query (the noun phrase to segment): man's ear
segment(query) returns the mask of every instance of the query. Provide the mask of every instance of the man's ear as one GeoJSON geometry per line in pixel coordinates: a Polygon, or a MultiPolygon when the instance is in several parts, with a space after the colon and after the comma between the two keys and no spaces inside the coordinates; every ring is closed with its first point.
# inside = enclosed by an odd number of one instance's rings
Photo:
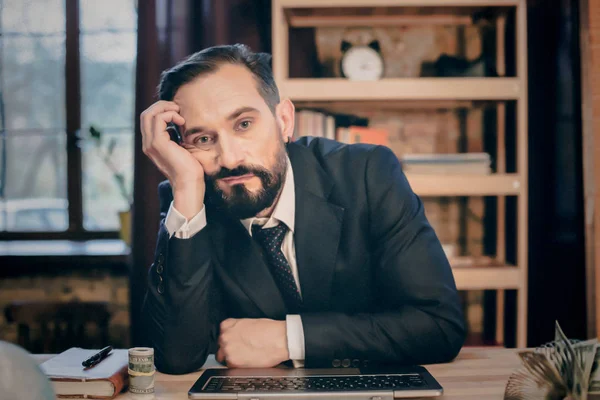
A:
{"type": "Polygon", "coordinates": [[[288,142],[288,137],[292,140],[294,132],[295,112],[295,107],[291,100],[287,99],[280,100],[280,103],[276,107],[276,119],[281,129],[281,134],[284,142],[288,142]]]}

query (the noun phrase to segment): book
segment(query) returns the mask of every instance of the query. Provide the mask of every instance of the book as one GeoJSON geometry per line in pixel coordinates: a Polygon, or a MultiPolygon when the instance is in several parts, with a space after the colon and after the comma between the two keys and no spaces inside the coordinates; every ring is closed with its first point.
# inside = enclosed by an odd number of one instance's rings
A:
{"type": "Polygon", "coordinates": [[[352,126],[348,127],[341,127],[337,128],[337,141],[348,144],[365,143],[378,145],[389,146],[388,130],[383,129],[358,126],[352,126]]]}
{"type": "Polygon", "coordinates": [[[91,368],[87,369],[82,366],[81,362],[100,350],[85,349],[73,347],[42,363],[40,367],[51,382],[58,398],[76,398],[111,399],[117,396],[128,383],[128,349],[115,349],[103,360],[91,368]]]}
{"type": "Polygon", "coordinates": [[[332,113],[314,109],[297,109],[295,116],[295,125],[293,139],[294,140],[304,136],[322,137],[336,141],[336,129],[341,127],[360,126],[368,126],[368,119],[361,117],[348,114],[332,113]]]}

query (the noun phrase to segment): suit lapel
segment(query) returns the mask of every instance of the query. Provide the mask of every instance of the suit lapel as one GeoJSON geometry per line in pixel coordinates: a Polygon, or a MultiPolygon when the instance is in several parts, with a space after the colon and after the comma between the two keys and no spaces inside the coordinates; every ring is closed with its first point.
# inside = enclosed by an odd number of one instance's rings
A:
{"type": "Polygon", "coordinates": [[[242,224],[238,221],[225,217],[226,232],[222,238],[222,242],[225,246],[225,265],[231,276],[250,299],[266,317],[274,319],[284,319],[287,311],[284,301],[265,261],[260,247],[249,235],[242,224]]]}
{"type": "Polygon", "coordinates": [[[289,143],[288,152],[293,169],[295,185],[295,230],[294,234],[295,248],[300,284],[305,307],[307,311],[330,309],[332,282],[342,226],[344,209],[328,201],[333,185],[330,179],[309,150],[297,144],[289,143]]]}
{"type": "MultiPolygon", "coordinates": [[[[306,311],[323,310],[330,309],[332,282],[343,220],[344,209],[327,201],[334,185],[309,149],[291,142],[287,147],[294,174],[295,200],[295,218],[294,241],[300,284],[306,311]]],[[[219,219],[225,228],[218,240],[225,246],[224,263],[232,278],[257,307],[267,318],[283,319],[287,313],[287,309],[259,246],[248,234],[241,222],[213,210],[215,219],[219,219]]]]}

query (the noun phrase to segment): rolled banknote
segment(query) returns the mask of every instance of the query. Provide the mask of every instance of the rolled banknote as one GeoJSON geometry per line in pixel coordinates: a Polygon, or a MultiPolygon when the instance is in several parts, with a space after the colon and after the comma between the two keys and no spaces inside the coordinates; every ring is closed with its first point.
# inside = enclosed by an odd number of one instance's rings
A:
{"type": "Polygon", "coordinates": [[[129,364],[128,368],[129,378],[129,391],[133,393],[142,394],[149,394],[154,393],[154,377],[155,373],[154,358],[154,348],[137,347],[129,349],[129,364]]]}

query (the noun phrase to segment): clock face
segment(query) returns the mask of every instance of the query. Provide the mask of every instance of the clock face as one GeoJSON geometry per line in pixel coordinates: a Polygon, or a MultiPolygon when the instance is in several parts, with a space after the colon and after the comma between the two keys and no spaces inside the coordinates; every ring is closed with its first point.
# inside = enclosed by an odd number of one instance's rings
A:
{"type": "Polygon", "coordinates": [[[344,74],[348,79],[355,80],[378,80],[383,74],[383,60],[380,54],[375,50],[367,46],[353,46],[345,52],[342,60],[341,67],[344,74]]]}

